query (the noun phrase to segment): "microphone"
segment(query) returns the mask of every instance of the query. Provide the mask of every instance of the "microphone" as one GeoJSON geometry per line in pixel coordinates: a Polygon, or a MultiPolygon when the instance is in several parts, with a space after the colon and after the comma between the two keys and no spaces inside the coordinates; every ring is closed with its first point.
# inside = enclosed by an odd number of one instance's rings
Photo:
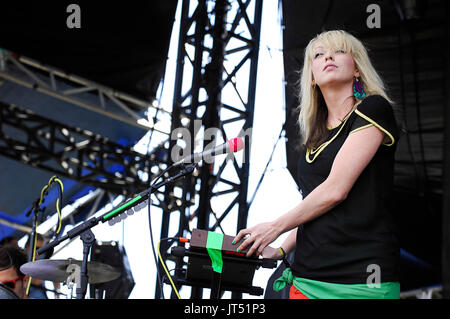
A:
{"type": "Polygon", "coordinates": [[[210,157],[224,154],[229,153],[233,153],[242,150],[244,147],[244,141],[240,137],[232,138],[225,143],[208,150],[206,150],[200,153],[195,153],[180,160],[173,164],[173,166],[176,166],[189,163],[196,163],[202,161],[206,157],[210,157]]]}

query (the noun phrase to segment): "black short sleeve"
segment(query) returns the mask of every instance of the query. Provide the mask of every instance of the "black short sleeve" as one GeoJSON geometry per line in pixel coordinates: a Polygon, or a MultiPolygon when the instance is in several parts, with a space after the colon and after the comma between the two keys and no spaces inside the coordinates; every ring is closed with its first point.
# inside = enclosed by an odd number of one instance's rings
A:
{"type": "Polygon", "coordinates": [[[351,133],[369,126],[375,126],[388,136],[389,140],[383,145],[390,146],[397,142],[399,135],[398,128],[391,104],[383,97],[379,95],[373,95],[365,98],[357,107],[354,112],[355,112],[357,116],[351,127],[351,133]]]}
{"type": "Polygon", "coordinates": [[[369,126],[375,126],[389,138],[384,139],[385,145],[393,145],[380,147],[360,174],[345,199],[322,214],[298,227],[294,262],[290,265],[294,276],[307,279],[342,284],[367,284],[368,266],[377,265],[381,268],[380,282],[399,282],[400,245],[396,235],[396,224],[391,205],[395,199],[393,190],[395,154],[397,148],[398,130],[392,107],[388,101],[381,96],[368,96],[360,102],[341,124],[329,130],[329,137],[320,146],[312,150],[305,148],[301,150],[298,169],[298,184],[305,199],[330,176],[334,161],[351,133],[369,126]]]}

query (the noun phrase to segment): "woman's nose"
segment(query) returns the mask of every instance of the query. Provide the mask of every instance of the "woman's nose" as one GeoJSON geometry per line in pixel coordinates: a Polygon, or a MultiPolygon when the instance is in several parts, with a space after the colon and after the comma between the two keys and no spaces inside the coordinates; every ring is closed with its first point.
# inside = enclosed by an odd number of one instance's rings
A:
{"type": "Polygon", "coordinates": [[[325,55],[325,61],[328,61],[326,60],[331,59],[332,61],[333,57],[331,53],[332,52],[326,52],[325,55]]]}

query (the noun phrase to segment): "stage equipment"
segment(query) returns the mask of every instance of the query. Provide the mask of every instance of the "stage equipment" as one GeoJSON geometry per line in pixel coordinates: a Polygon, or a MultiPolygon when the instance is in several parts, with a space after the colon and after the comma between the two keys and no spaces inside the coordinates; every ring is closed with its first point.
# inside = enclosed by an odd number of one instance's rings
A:
{"type": "MultiPolygon", "coordinates": [[[[62,260],[42,259],[32,262],[28,262],[20,267],[21,272],[29,276],[43,280],[46,280],[56,282],[64,282],[68,283],[72,281],[78,282],[77,275],[80,275],[80,268],[82,265],[82,261],[72,259],[62,260]]],[[[117,278],[120,276],[120,272],[115,268],[107,264],[92,261],[87,263],[87,267],[89,275],[88,281],[92,284],[108,282],[117,278]]]]}
{"type": "MultiPolygon", "coordinates": [[[[83,243],[83,258],[79,272],[73,275],[78,279],[76,293],[78,299],[84,299],[87,288],[88,280],[88,257],[95,240],[95,236],[91,230],[95,226],[101,222],[103,223],[109,221],[111,225],[134,213],[133,207],[139,205],[149,205],[148,200],[151,194],[157,191],[157,189],[170,183],[193,172],[197,164],[195,163],[183,167],[178,173],[173,176],[166,178],[163,182],[156,183],[160,177],[170,170],[172,167],[168,168],[161,173],[156,180],[152,182],[150,189],[140,193],[132,199],[126,201],[117,207],[97,217],[93,217],[79,225],[68,231],[66,235],[57,238],[37,250],[38,255],[42,254],[58,245],[65,240],[74,238],[79,236],[83,243]]],[[[73,265],[69,265],[74,272],[73,265]]]]}
{"type": "Polygon", "coordinates": [[[127,299],[129,296],[135,284],[130,267],[125,249],[116,242],[115,241],[105,242],[98,241],[94,243],[91,252],[91,261],[95,261],[108,264],[112,266],[117,270],[120,271],[120,276],[114,280],[103,283],[95,284],[90,285],[90,296],[96,296],[96,299],[127,299]],[[104,296],[103,298],[99,298],[98,296],[104,296]]]}
{"type": "Polygon", "coordinates": [[[262,295],[264,291],[263,288],[252,286],[255,270],[261,267],[266,268],[274,268],[278,265],[276,260],[261,258],[254,256],[247,257],[248,247],[241,252],[237,252],[237,248],[245,239],[235,244],[232,244],[234,237],[204,230],[193,229],[189,249],[179,246],[172,248],[171,254],[176,257],[188,257],[187,268],[182,271],[183,276],[174,278],[175,284],[206,288],[211,288],[210,299],[219,299],[223,291],[230,291],[240,293],[247,293],[253,295],[262,295]]]}
{"type": "Polygon", "coordinates": [[[213,148],[207,149],[200,153],[195,153],[180,160],[174,163],[173,166],[178,166],[184,164],[192,163],[197,163],[205,160],[208,163],[214,157],[220,155],[232,153],[237,152],[243,149],[245,144],[242,138],[239,137],[228,140],[227,142],[213,148]]]}

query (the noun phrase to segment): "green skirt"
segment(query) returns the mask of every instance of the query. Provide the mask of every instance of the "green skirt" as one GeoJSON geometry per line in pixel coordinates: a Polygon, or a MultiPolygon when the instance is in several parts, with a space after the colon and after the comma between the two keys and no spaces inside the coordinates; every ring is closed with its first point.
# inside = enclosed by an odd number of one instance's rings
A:
{"type": "Polygon", "coordinates": [[[294,276],[288,267],[283,273],[283,275],[274,282],[273,287],[274,291],[279,291],[288,285],[292,284],[309,299],[399,299],[400,291],[400,284],[397,282],[384,282],[376,285],[360,284],[339,284],[307,279],[294,276]]]}

